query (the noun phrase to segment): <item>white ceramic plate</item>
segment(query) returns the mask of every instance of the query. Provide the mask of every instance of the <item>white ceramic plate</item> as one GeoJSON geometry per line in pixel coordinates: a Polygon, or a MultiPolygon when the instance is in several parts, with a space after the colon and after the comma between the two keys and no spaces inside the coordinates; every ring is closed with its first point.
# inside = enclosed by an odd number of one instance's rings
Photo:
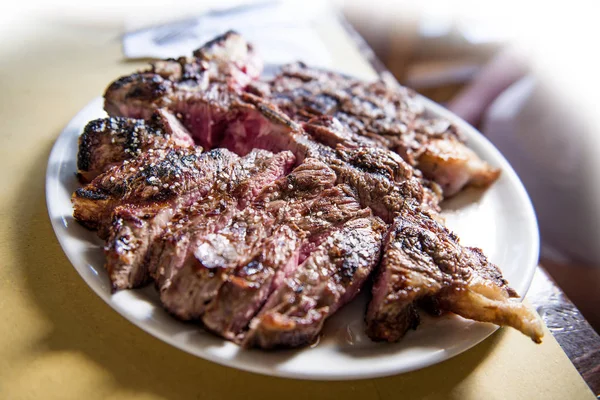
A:
{"type": "MultiPolygon", "coordinates": [[[[46,180],[47,205],[54,230],[64,251],[85,282],[105,301],[118,312],[145,331],[178,348],[198,356],[224,365],[264,374],[304,379],[335,380],[366,378],[396,374],[421,368],[443,361],[468,349],[482,341],[498,328],[493,325],[468,321],[456,316],[447,316],[436,319],[426,317],[417,330],[409,332],[401,342],[396,344],[373,343],[364,335],[363,316],[367,296],[358,298],[329,320],[318,343],[308,348],[290,351],[268,352],[257,350],[244,350],[197,327],[177,321],[163,310],[153,287],[136,290],[122,291],[112,295],[107,274],[103,268],[104,258],[100,241],[93,232],[86,230],[73,220],[70,196],[79,185],[75,177],[78,135],[89,120],[105,116],[101,98],[97,98],[80,111],[66,127],[56,142],[50,156],[46,180]]],[[[469,145],[484,159],[503,170],[501,177],[487,192],[465,192],[445,205],[444,214],[450,227],[458,233],[463,244],[481,247],[493,262],[500,266],[510,283],[521,295],[525,295],[535,271],[539,247],[537,226],[532,206],[524,189],[512,168],[497,150],[475,130],[440,106],[423,98],[429,112],[449,118],[461,126],[468,137],[469,145]]]]}

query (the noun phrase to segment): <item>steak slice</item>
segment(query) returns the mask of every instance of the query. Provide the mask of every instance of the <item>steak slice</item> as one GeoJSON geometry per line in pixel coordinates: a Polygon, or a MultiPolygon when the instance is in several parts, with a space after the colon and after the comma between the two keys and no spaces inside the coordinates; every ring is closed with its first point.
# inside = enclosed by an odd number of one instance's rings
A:
{"type": "MultiPolygon", "coordinates": [[[[372,209],[374,213],[387,221],[391,221],[396,213],[407,207],[415,207],[419,205],[425,205],[429,199],[426,195],[424,188],[414,174],[414,170],[397,155],[389,150],[374,148],[359,148],[355,149],[338,149],[337,153],[342,162],[335,163],[332,167],[338,175],[338,180],[348,184],[356,189],[362,204],[372,209]]],[[[436,202],[435,209],[428,210],[434,213],[438,210],[436,202]]]]}
{"type": "Polygon", "coordinates": [[[460,246],[456,236],[440,224],[417,210],[407,209],[396,217],[386,237],[383,258],[373,288],[373,296],[366,315],[367,333],[372,340],[393,342],[401,339],[409,328],[415,328],[420,321],[416,307],[417,301],[424,300],[438,312],[450,311],[467,318],[485,322],[511,326],[529,336],[536,342],[540,342],[543,335],[542,326],[537,316],[522,303],[509,299],[518,295],[510,288],[497,267],[488,261],[479,249],[460,246]]]}
{"type": "Polygon", "coordinates": [[[184,261],[190,243],[195,243],[225,227],[231,219],[249,204],[261,191],[264,187],[284,176],[290,171],[295,159],[290,152],[283,152],[276,154],[263,150],[254,150],[234,165],[231,171],[221,174],[216,181],[207,196],[188,207],[179,209],[173,218],[168,224],[168,228],[164,234],[153,243],[149,264],[149,270],[158,287],[168,287],[173,274],[179,270],[184,261]]]}
{"type": "Polygon", "coordinates": [[[214,296],[206,305],[202,317],[205,328],[230,340],[239,341],[249,322],[263,304],[270,293],[281,284],[284,276],[297,267],[303,237],[302,233],[288,225],[278,225],[273,228],[271,234],[264,238],[260,248],[254,252],[250,260],[243,262],[235,267],[227,277],[225,281],[214,296]]]}
{"type": "Polygon", "coordinates": [[[373,217],[367,217],[350,220],[326,238],[302,263],[269,298],[260,312],[250,323],[250,329],[243,343],[245,347],[275,348],[280,347],[295,347],[312,342],[322,329],[325,320],[342,306],[354,298],[379,260],[381,240],[386,228],[380,219],[373,217]]]}
{"type": "Polygon", "coordinates": [[[202,196],[200,192],[194,192],[192,196],[186,196],[181,200],[175,202],[170,206],[163,204],[154,204],[150,206],[142,207],[129,204],[116,207],[112,214],[112,220],[104,248],[106,259],[105,268],[108,272],[113,292],[124,289],[136,288],[147,284],[150,278],[149,271],[146,264],[147,253],[150,245],[154,238],[162,233],[173,214],[175,208],[180,207],[189,202],[194,198],[202,196]]]}
{"type": "MultiPolygon", "coordinates": [[[[159,288],[162,301],[167,310],[185,320],[201,318],[206,308],[218,293],[221,287],[235,271],[237,266],[242,266],[251,262],[266,239],[272,235],[280,221],[288,218],[287,202],[300,203],[316,197],[324,190],[333,186],[336,175],[319,160],[307,160],[288,175],[265,187],[252,205],[237,213],[224,228],[214,233],[207,233],[200,227],[200,233],[191,237],[184,256],[180,251],[175,260],[184,260],[181,265],[166,265],[161,263],[161,267],[171,271],[171,279],[165,279],[159,288]]],[[[191,229],[204,225],[201,221],[195,219],[191,229]]]]}
{"type": "Polygon", "coordinates": [[[174,201],[182,194],[201,187],[206,193],[221,171],[237,160],[238,156],[224,149],[215,149],[203,154],[199,148],[166,148],[168,149],[151,150],[132,160],[126,160],[121,164],[113,167],[97,177],[87,185],[76,190],[72,198],[74,205],[74,218],[91,229],[99,229],[99,235],[105,239],[107,235],[107,228],[110,224],[112,212],[118,206],[133,204],[143,207],[156,205],[160,208],[174,201]]]}
{"type": "Polygon", "coordinates": [[[149,245],[155,237],[161,233],[175,213],[177,209],[189,206],[206,195],[217,177],[239,158],[225,150],[215,150],[202,154],[190,149],[153,150],[152,157],[142,156],[131,162],[126,161],[120,166],[113,167],[106,173],[101,175],[84,188],[77,191],[74,196],[75,218],[90,227],[99,229],[99,235],[106,240],[105,253],[107,257],[106,267],[114,290],[136,287],[145,284],[149,278],[145,260],[149,245]]]}
{"type": "Polygon", "coordinates": [[[238,113],[233,106],[237,100],[239,91],[251,81],[259,76],[262,69],[262,64],[250,45],[239,35],[231,31],[209,42],[194,52],[193,57],[161,61],[152,64],[150,69],[121,78],[112,83],[105,92],[105,109],[109,115],[148,119],[156,109],[164,107],[176,114],[190,131],[198,144],[206,148],[213,148],[217,146],[230,122],[239,118],[238,113]]]}
{"type": "Polygon", "coordinates": [[[314,200],[304,197],[304,201],[298,201],[295,194],[286,194],[283,198],[271,199],[267,202],[255,204],[257,209],[266,208],[270,214],[277,215],[273,233],[263,241],[262,245],[249,262],[238,265],[206,309],[202,320],[207,328],[229,339],[243,339],[244,331],[251,319],[259,310],[272,292],[282,284],[283,278],[294,272],[298,265],[304,261],[321,241],[326,239],[331,232],[350,219],[360,216],[371,215],[370,210],[362,208],[351,188],[345,185],[338,185],[329,189],[324,189],[314,200]],[[287,199],[294,197],[293,202],[287,199]]]}
{"type": "MultiPolygon", "coordinates": [[[[115,290],[140,286],[148,282],[150,275],[157,268],[150,260],[155,243],[174,218],[192,212],[191,208],[202,202],[213,202],[213,199],[204,199],[217,191],[230,196],[234,208],[240,203],[245,203],[258,192],[257,185],[261,187],[287,173],[294,160],[290,152],[276,155],[263,150],[257,150],[221,171],[215,178],[211,191],[207,192],[205,188],[184,193],[173,202],[162,207],[155,205],[150,208],[126,206],[118,207],[113,214],[112,228],[105,247],[107,258],[106,267],[115,290]],[[220,189],[225,176],[228,181],[227,185],[228,191],[220,189]]],[[[181,220],[176,220],[175,225],[180,224],[181,220]]]]}
{"type": "Polygon", "coordinates": [[[249,91],[261,94],[269,99],[295,121],[304,122],[323,116],[333,116],[354,134],[354,141],[361,137],[373,145],[387,148],[399,154],[410,164],[421,170],[426,178],[440,184],[446,196],[452,196],[467,186],[487,187],[499,177],[499,170],[490,166],[464,145],[464,138],[458,128],[449,121],[441,118],[432,119],[425,116],[423,105],[414,92],[402,86],[391,87],[382,81],[369,83],[328,71],[310,68],[300,62],[283,67],[280,73],[270,82],[249,87],[249,91]]]}
{"type": "Polygon", "coordinates": [[[190,147],[195,144],[189,133],[174,116],[165,110],[156,110],[148,124],[143,120],[118,117],[98,119],[88,123],[79,139],[79,146],[77,164],[79,178],[85,182],[89,182],[101,173],[105,172],[111,167],[136,157],[151,149],[162,149],[178,147],[190,147]]]}

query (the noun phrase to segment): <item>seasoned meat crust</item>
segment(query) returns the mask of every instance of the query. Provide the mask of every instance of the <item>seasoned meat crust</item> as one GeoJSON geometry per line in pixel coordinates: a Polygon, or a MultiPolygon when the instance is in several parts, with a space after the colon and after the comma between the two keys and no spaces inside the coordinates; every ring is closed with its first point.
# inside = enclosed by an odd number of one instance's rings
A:
{"type": "Polygon", "coordinates": [[[338,128],[329,131],[340,133],[343,127],[346,131],[345,139],[355,145],[386,148],[398,154],[408,163],[421,172],[425,178],[439,185],[445,196],[451,196],[468,186],[487,187],[499,177],[499,170],[488,165],[465,145],[463,136],[456,126],[447,120],[430,118],[425,114],[423,105],[411,90],[400,86],[392,88],[380,81],[368,83],[332,72],[314,69],[300,63],[284,66],[279,74],[267,82],[254,82],[260,71],[252,48],[241,46],[239,36],[230,33],[218,38],[206,49],[201,49],[194,53],[196,57],[156,62],[149,70],[118,79],[107,90],[105,108],[110,115],[147,118],[155,109],[165,107],[178,115],[200,145],[210,148],[217,146],[228,147],[240,155],[248,151],[248,140],[273,127],[248,109],[247,103],[254,104],[269,122],[269,115],[291,126],[291,121],[302,124],[323,117],[334,117],[338,128]],[[230,53],[214,50],[229,48],[244,49],[230,53]],[[261,97],[265,102],[259,102],[252,97],[261,97]],[[235,149],[236,144],[243,148],[235,149]]]}
{"type": "Polygon", "coordinates": [[[368,83],[333,72],[311,68],[302,63],[284,66],[279,74],[271,81],[252,86],[249,90],[267,98],[295,121],[306,122],[325,116],[334,117],[339,124],[352,132],[347,138],[371,147],[376,146],[389,149],[400,155],[407,162],[424,173],[424,177],[440,185],[445,196],[452,196],[467,186],[487,187],[499,177],[499,170],[488,165],[464,145],[464,137],[457,127],[448,120],[428,117],[415,93],[409,89],[399,86],[392,88],[382,81],[368,83]]]}
{"type": "Polygon", "coordinates": [[[380,219],[371,217],[355,219],[347,222],[321,242],[296,270],[293,274],[286,278],[283,283],[271,296],[259,314],[250,322],[250,331],[245,338],[244,345],[248,347],[275,348],[280,347],[294,347],[312,342],[321,330],[325,320],[342,306],[354,298],[379,260],[381,238],[385,231],[385,226],[380,219]]]}
{"type": "Polygon", "coordinates": [[[189,57],[156,61],[148,69],[115,80],[105,92],[105,109],[111,117],[90,122],[79,140],[78,175],[87,184],[73,194],[74,217],[105,239],[106,265],[114,290],[137,287],[153,281],[164,307],[177,318],[196,322],[215,333],[246,347],[273,348],[303,346],[317,338],[327,318],[354,298],[373,276],[372,297],[365,317],[368,335],[375,341],[396,341],[419,323],[420,309],[434,314],[453,312],[466,318],[514,327],[538,342],[543,334],[538,316],[514,299],[517,295],[499,271],[479,249],[461,246],[457,237],[442,224],[439,202],[469,186],[486,188],[500,173],[481,159],[465,145],[463,135],[452,122],[428,116],[417,94],[403,87],[391,87],[382,82],[366,82],[299,63],[286,66],[271,80],[258,81],[263,65],[251,46],[235,32],[227,32],[204,45],[189,57]]]}
{"type": "Polygon", "coordinates": [[[194,142],[189,133],[174,116],[164,109],[155,111],[150,121],[131,119],[119,117],[97,119],[88,123],[79,139],[79,148],[77,162],[78,174],[83,182],[88,182],[111,167],[141,155],[151,149],[164,149],[174,147],[194,147],[194,142]]]}
{"type": "Polygon", "coordinates": [[[99,236],[106,240],[107,268],[114,290],[135,287],[147,282],[148,273],[144,265],[146,248],[149,240],[162,232],[169,219],[178,208],[187,206],[206,195],[214,183],[215,178],[240,158],[226,150],[218,149],[203,153],[196,149],[171,148],[167,150],[152,150],[131,161],[125,160],[121,165],[112,167],[84,187],[77,190],[73,195],[74,217],[87,227],[98,230],[99,236]]]}
{"type": "Polygon", "coordinates": [[[431,218],[418,212],[406,210],[400,213],[392,223],[385,242],[383,258],[373,288],[373,296],[366,315],[367,333],[374,341],[398,341],[409,328],[414,328],[420,323],[416,307],[418,300],[426,300],[429,305],[434,305],[435,312],[450,311],[470,319],[514,327],[529,336],[536,342],[540,342],[543,335],[542,327],[538,317],[522,303],[510,300],[516,293],[508,284],[497,267],[488,261],[480,249],[461,246],[456,236],[431,218]]]}
{"type": "MultiPolygon", "coordinates": [[[[124,206],[113,212],[111,235],[108,239],[105,249],[107,256],[107,268],[111,273],[113,284],[118,281],[117,277],[124,278],[124,283],[115,284],[115,288],[135,287],[147,282],[157,269],[156,258],[160,249],[165,249],[162,241],[165,233],[183,223],[185,218],[195,215],[197,208],[206,209],[211,203],[214,208],[217,198],[221,202],[227,201],[231,208],[242,207],[255,196],[263,186],[287,173],[295,160],[289,152],[283,152],[276,155],[262,150],[256,150],[246,156],[227,165],[215,174],[216,180],[205,182],[209,185],[202,185],[182,194],[173,202],[164,203],[150,207],[124,206]],[[224,176],[229,176],[224,189],[224,176]],[[131,275],[134,270],[137,275],[131,275]]],[[[209,224],[210,219],[202,223],[205,229],[215,228],[226,221],[225,215],[221,215],[218,223],[209,224]]],[[[196,218],[195,223],[201,223],[196,218]]]]}

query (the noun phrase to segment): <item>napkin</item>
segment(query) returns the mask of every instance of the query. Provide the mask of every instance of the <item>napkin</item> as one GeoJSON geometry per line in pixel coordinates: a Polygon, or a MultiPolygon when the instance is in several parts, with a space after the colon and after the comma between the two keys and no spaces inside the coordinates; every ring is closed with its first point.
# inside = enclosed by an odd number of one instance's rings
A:
{"type": "Polygon", "coordinates": [[[183,55],[189,55],[208,40],[231,29],[240,33],[259,50],[261,58],[270,64],[281,64],[302,60],[309,64],[321,67],[331,67],[332,62],[330,54],[323,42],[312,26],[319,17],[330,10],[327,2],[312,4],[309,8],[297,1],[270,1],[238,5],[225,9],[214,9],[190,18],[169,23],[131,31],[123,35],[122,41],[124,54],[127,59],[150,58],[176,58],[183,55]]]}

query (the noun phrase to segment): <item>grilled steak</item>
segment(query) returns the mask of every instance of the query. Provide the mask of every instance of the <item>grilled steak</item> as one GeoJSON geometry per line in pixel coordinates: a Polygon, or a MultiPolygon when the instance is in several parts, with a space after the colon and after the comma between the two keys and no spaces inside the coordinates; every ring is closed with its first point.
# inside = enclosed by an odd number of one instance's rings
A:
{"type": "Polygon", "coordinates": [[[367,217],[349,221],[323,239],[302,263],[270,297],[258,316],[252,320],[244,345],[248,347],[274,348],[279,347],[293,347],[307,344],[314,340],[321,330],[325,319],[354,298],[379,260],[381,240],[386,228],[379,218],[367,217]]]}
{"type": "Polygon", "coordinates": [[[231,122],[240,119],[239,112],[234,107],[238,101],[238,92],[261,73],[262,65],[252,49],[240,36],[232,32],[228,32],[195,51],[193,57],[162,61],[153,64],[149,70],[123,77],[112,83],[105,92],[105,108],[109,115],[136,118],[148,119],[155,109],[165,107],[178,116],[194,137],[198,144],[206,148],[215,148],[222,138],[225,130],[231,122]]]}
{"type": "Polygon", "coordinates": [[[248,97],[239,94],[242,89],[264,98],[265,102],[282,110],[291,120],[300,123],[324,116],[332,116],[349,131],[351,141],[363,146],[387,148],[399,154],[410,164],[423,171],[425,177],[439,184],[447,197],[455,194],[466,186],[486,187],[498,178],[499,172],[480,159],[464,145],[462,136],[456,127],[448,121],[426,118],[422,104],[409,89],[402,87],[389,88],[384,82],[367,83],[335,73],[310,68],[301,63],[287,65],[271,82],[252,84],[259,68],[250,68],[251,73],[244,74],[238,65],[256,65],[255,56],[251,49],[236,52],[230,57],[227,52],[213,50],[232,48],[243,49],[242,39],[234,33],[228,33],[198,50],[193,58],[159,62],[147,71],[116,80],[107,90],[105,108],[110,115],[136,117],[149,116],[155,108],[166,107],[179,116],[201,146],[210,148],[220,145],[241,154],[247,154],[252,139],[277,126],[264,121],[265,112],[257,114],[248,104],[248,97]]]}
{"type": "Polygon", "coordinates": [[[487,187],[498,178],[499,170],[491,167],[465,146],[463,137],[455,125],[446,120],[426,118],[422,104],[411,90],[400,86],[392,88],[382,82],[367,83],[332,72],[310,68],[300,62],[283,67],[281,72],[269,83],[252,85],[248,90],[268,98],[294,120],[304,122],[319,116],[332,116],[353,133],[353,140],[387,148],[399,154],[410,164],[423,171],[425,177],[441,185],[446,196],[454,195],[465,186],[487,187]]]}
{"type": "Polygon", "coordinates": [[[80,141],[79,167],[82,177],[93,180],[74,194],[75,218],[106,239],[107,268],[115,289],[135,287],[153,279],[165,308],[179,318],[201,322],[207,329],[247,347],[292,347],[310,343],[319,333],[325,320],[356,295],[374,269],[378,269],[367,314],[368,334],[375,340],[396,341],[418,323],[417,304],[435,313],[450,311],[469,318],[513,326],[537,341],[542,337],[539,322],[524,306],[508,299],[516,294],[479,249],[462,247],[455,236],[439,222],[439,202],[468,186],[487,187],[499,174],[467,148],[458,129],[448,121],[428,117],[415,93],[403,87],[392,88],[381,82],[369,83],[296,64],[287,66],[271,81],[257,81],[262,67],[252,48],[240,36],[230,31],[203,46],[191,56],[155,62],[147,70],[118,79],[105,92],[105,109],[113,118],[91,122],[80,141]],[[194,143],[211,150],[205,153],[190,145],[194,143]]]}
{"type": "Polygon", "coordinates": [[[218,149],[202,154],[200,149],[190,148],[168,148],[156,150],[151,149],[135,159],[125,161],[100,175],[87,185],[77,190],[73,195],[74,215],[78,221],[91,228],[100,230],[100,236],[105,237],[105,228],[109,225],[112,212],[118,206],[126,204],[135,204],[139,206],[151,206],[177,200],[180,195],[200,186],[207,192],[220,171],[240,157],[224,149],[218,149]]]}
{"type": "Polygon", "coordinates": [[[239,154],[245,154],[253,148],[259,148],[275,151],[289,150],[293,152],[300,163],[309,157],[321,160],[336,172],[338,183],[346,183],[356,189],[362,205],[373,208],[374,213],[387,221],[391,221],[395,212],[408,205],[415,206],[419,205],[435,214],[439,209],[438,202],[440,197],[431,190],[423,186],[415,170],[396,154],[384,148],[370,147],[357,143],[348,148],[337,142],[332,148],[323,142],[335,143],[332,139],[323,139],[347,134],[347,132],[331,132],[336,129],[334,120],[326,122],[322,121],[307,123],[302,127],[291,120],[277,108],[260,97],[243,93],[239,98],[245,103],[237,106],[245,109],[245,114],[252,124],[233,124],[222,143],[229,149],[239,154]]]}
{"type": "Polygon", "coordinates": [[[362,209],[347,186],[335,186],[335,173],[320,161],[308,159],[287,176],[264,188],[253,203],[236,215],[226,227],[217,232],[196,239],[189,246],[184,262],[161,289],[161,298],[167,309],[184,319],[196,319],[202,317],[207,327],[232,339],[243,329],[287,271],[296,268],[300,249],[304,240],[320,234],[357,215],[369,212],[362,209]],[[267,253],[266,248],[275,250],[267,253]]]}
{"type": "MultiPolygon", "coordinates": [[[[255,196],[261,187],[287,173],[294,160],[290,152],[276,155],[266,151],[258,150],[252,152],[247,156],[215,172],[211,181],[205,180],[200,186],[181,194],[173,201],[142,207],[138,205],[127,205],[118,207],[112,214],[112,225],[105,249],[107,256],[107,267],[114,288],[136,287],[146,283],[156,267],[150,258],[156,253],[154,246],[161,246],[160,240],[166,228],[170,225],[169,230],[182,223],[180,216],[193,214],[200,203],[214,203],[214,198],[230,199],[230,207],[242,206],[255,196]],[[226,175],[227,183],[223,188],[223,180],[226,175]]],[[[221,215],[221,222],[225,217],[221,215]]]]}
{"type": "Polygon", "coordinates": [[[228,172],[220,175],[214,184],[210,192],[201,200],[184,209],[179,210],[170,222],[164,235],[154,243],[149,264],[150,272],[159,288],[165,289],[170,287],[173,275],[178,273],[184,262],[189,248],[194,248],[209,235],[214,234],[229,224],[232,218],[248,206],[251,200],[259,194],[263,188],[287,173],[294,161],[293,155],[288,152],[282,152],[275,155],[267,151],[255,150],[245,157],[228,172]]]}
{"type": "Polygon", "coordinates": [[[111,167],[120,164],[125,160],[129,160],[138,156],[150,149],[163,149],[177,147],[190,147],[195,144],[189,133],[174,116],[162,108],[156,111],[150,121],[123,118],[119,117],[98,119],[88,123],[79,139],[79,147],[77,163],[79,175],[82,181],[88,182],[111,167]]]}
{"type": "Polygon", "coordinates": [[[107,257],[107,268],[114,290],[138,286],[146,282],[148,275],[144,263],[145,253],[150,239],[159,234],[178,208],[190,205],[207,194],[218,175],[240,158],[226,150],[220,149],[201,154],[197,149],[168,149],[166,150],[154,150],[131,161],[125,161],[122,165],[113,167],[96,178],[89,184],[75,192],[73,199],[75,210],[74,215],[76,219],[88,227],[99,230],[99,235],[108,241],[105,250],[107,257]]]}
{"type": "Polygon", "coordinates": [[[216,296],[207,307],[203,319],[205,326],[227,337],[243,337],[245,332],[241,332],[264,303],[269,295],[282,284],[283,278],[293,273],[315,249],[318,244],[329,237],[344,223],[350,219],[370,214],[369,209],[362,209],[350,188],[344,185],[339,185],[323,191],[314,199],[309,199],[306,192],[299,196],[292,188],[275,200],[271,199],[267,204],[260,204],[260,208],[265,207],[275,219],[272,233],[263,242],[261,248],[250,261],[238,266],[216,296]]]}
{"type": "Polygon", "coordinates": [[[539,343],[543,334],[541,324],[537,316],[522,303],[510,301],[509,297],[516,297],[516,293],[510,288],[497,267],[488,261],[480,250],[461,246],[457,237],[437,222],[416,210],[404,210],[395,219],[387,235],[383,258],[373,288],[373,297],[369,305],[366,317],[368,335],[375,341],[398,341],[409,328],[414,328],[420,323],[415,303],[423,299],[438,312],[450,311],[470,319],[514,327],[539,343]]]}

